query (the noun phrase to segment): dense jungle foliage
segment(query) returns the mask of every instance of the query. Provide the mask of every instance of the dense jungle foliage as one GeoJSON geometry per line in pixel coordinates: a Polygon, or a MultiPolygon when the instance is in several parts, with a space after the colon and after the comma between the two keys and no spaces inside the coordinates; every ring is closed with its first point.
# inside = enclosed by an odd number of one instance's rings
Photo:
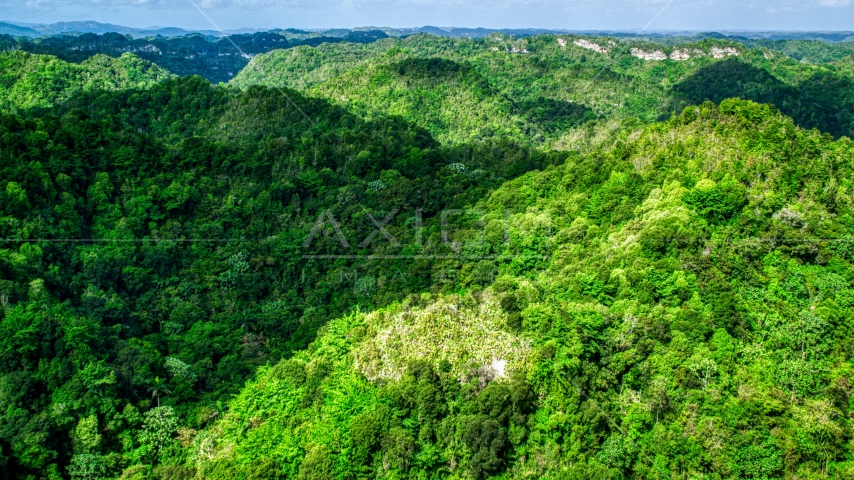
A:
{"type": "Polygon", "coordinates": [[[130,54],[126,54],[114,59],[103,55],[94,56],[78,65],[65,62],[50,56],[29,54],[25,52],[16,51],[0,55],[0,109],[6,113],[54,107],[85,91],[111,91],[127,89],[145,89],[175,76],[155,65],[130,54]]]}
{"type": "MultiPolygon", "coordinates": [[[[71,480],[443,478],[854,478],[852,378],[854,374],[854,156],[850,57],[816,66],[784,56],[784,48],[756,48],[721,39],[666,45],[636,40],[545,35],[520,39],[496,34],[475,40],[416,36],[280,49],[255,57],[230,84],[214,84],[126,53],[117,58],[98,54],[79,63],[20,51],[0,53],[0,473],[4,478],[71,480]],[[638,49],[683,59],[643,60],[638,49]]],[[[284,41],[311,39],[291,30],[284,41]]]]}

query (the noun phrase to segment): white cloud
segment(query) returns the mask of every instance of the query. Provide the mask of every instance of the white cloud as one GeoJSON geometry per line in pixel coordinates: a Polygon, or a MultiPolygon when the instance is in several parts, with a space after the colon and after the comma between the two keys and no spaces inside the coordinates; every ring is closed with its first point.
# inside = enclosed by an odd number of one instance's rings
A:
{"type": "Polygon", "coordinates": [[[828,7],[846,7],[851,4],[851,0],[820,0],[819,3],[820,5],[828,7]]]}

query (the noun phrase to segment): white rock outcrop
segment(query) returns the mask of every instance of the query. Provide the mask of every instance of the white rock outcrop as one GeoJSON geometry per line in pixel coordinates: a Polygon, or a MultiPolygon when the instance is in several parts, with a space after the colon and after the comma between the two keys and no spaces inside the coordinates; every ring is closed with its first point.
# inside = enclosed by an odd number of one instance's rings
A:
{"type": "Polygon", "coordinates": [[[565,48],[567,44],[566,40],[562,38],[558,38],[557,41],[562,48],[565,48]]]}
{"type": "Polygon", "coordinates": [[[651,52],[647,52],[643,50],[635,48],[631,48],[631,54],[636,57],[645,60],[659,61],[668,59],[667,55],[663,52],[658,50],[651,52]]]}
{"type": "Polygon", "coordinates": [[[669,57],[671,60],[680,61],[685,61],[690,59],[691,57],[687,50],[679,50],[677,49],[672,52],[669,57]]]}
{"type": "Polygon", "coordinates": [[[585,39],[578,39],[573,41],[574,44],[583,48],[594,51],[598,53],[608,53],[610,50],[610,48],[602,46],[596,43],[589,41],[585,39]]]}
{"type": "Polygon", "coordinates": [[[730,56],[739,56],[739,52],[735,48],[729,47],[712,47],[710,53],[713,57],[717,59],[721,59],[730,56]]]}
{"type": "Polygon", "coordinates": [[[142,52],[151,53],[162,54],[161,50],[157,47],[153,45],[149,44],[138,48],[137,51],[142,52]]]}

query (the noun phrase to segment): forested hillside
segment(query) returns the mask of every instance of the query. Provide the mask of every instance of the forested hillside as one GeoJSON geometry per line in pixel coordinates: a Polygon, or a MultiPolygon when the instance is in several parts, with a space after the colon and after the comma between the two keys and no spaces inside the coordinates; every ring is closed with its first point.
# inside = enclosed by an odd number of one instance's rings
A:
{"type": "MultiPolygon", "coordinates": [[[[423,34],[398,39],[351,31],[364,41],[309,44],[256,56],[229,85],[172,73],[135,55],[60,58],[18,51],[0,53],[0,470],[2,478],[92,480],[438,478],[845,478],[854,476],[851,388],[854,347],[854,233],[851,56],[812,65],[783,55],[785,44],[753,48],[720,38],[668,44],[629,39],[568,36],[443,38],[423,34]]],[[[322,37],[287,30],[280,35],[289,45],[322,37]]]]}
{"type": "Polygon", "coordinates": [[[749,46],[765,48],[781,53],[798,61],[803,62],[816,64],[833,62],[854,54],[854,42],[849,41],[837,43],[831,43],[813,40],[753,40],[744,42],[749,46]]]}
{"type": "Polygon", "coordinates": [[[34,55],[23,52],[14,52],[0,53],[0,110],[7,113],[36,108],[47,108],[56,106],[83,92],[106,91],[147,88],[174,76],[168,72],[131,54],[127,54],[115,59],[102,55],[95,56],[78,65],[65,62],[54,57],[43,55],[34,55]]]}
{"type": "Polygon", "coordinates": [[[850,322],[852,263],[850,251],[852,161],[854,149],[848,139],[835,142],[819,133],[801,130],[770,107],[728,100],[719,109],[707,103],[669,121],[626,134],[607,152],[571,157],[563,164],[510,181],[476,205],[479,213],[455,236],[465,254],[449,264],[460,274],[458,290],[425,292],[371,313],[357,310],[330,323],[310,348],[260,373],[233,403],[227,415],[200,433],[186,431],[185,452],[177,462],[200,470],[204,478],[487,477],[498,474],[514,478],[641,478],[717,476],[722,478],[845,477],[851,474],[849,385],[853,341],[850,322]],[[463,273],[480,269],[495,272],[495,281],[488,286],[463,273]],[[505,209],[513,213],[505,236],[505,209]]]}
{"type": "MultiPolygon", "coordinates": [[[[513,105],[515,113],[535,123],[545,123],[546,130],[564,132],[582,119],[635,117],[648,122],[665,118],[689,105],[738,97],[775,105],[805,128],[818,128],[838,136],[854,134],[854,100],[851,69],[840,64],[808,65],[767,49],[749,49],[733,41],[713,39],[667,46],[641,41],[547,35],[518,39],[497,34],[477,40],[439,38],[424,34],[401,39],[386,39],[367,46],[327,45],[320,48],[276,51],[256,57],[231,83],[242,87],[258,84],[302,89],[360,111],[368,108],[381,111],[400,110],[398,88],[381,88],[366,96],[363,82],[373,81],[358,73],[393,63],[395,58],[440,58],[455,62],[479,75],[485,83],[513,105]]],[[[443,107],[431,106],[411,118],[417,121],[443,107]]],[[[445,123],[433,122],[432,133],[447,135],[445,123]]],[[[432,63],[440,76],[447,64],[432,63]]]]}
{"type": "MultiPolygon", "coordinates": [[[[381,217],[392,208],[434,216],[441,210],[470,204],[503,181],[531,169],[561,162],[566,154],[543,154],[504,141],[444,148],[417,126],[392,118],[361,119],[327,102],[259,87],[240,92],[191,78],[165,82],[145,91],[84,94],[63,104],[55,115],[26,119],[6,114],[2,129],[3,187],[2,259],[4,404],[5,420],[1,443],[11,472],[35,473],[90,460],[86,455],[103,454],[103,467],[112,472],[130,464],[155,461],[160,451],[132,431],[143,423],[142,414],[165,401],[188,426],[202,426],[214,419],[257,367],[305,347],[325,320],[345,314],[355,304],[382,305],[429,286],[431,265],[423,262],[405,267],[414,281],[410,287],[368,284],[362,290],[340,289],[339,278],[359,267],[382,272],[387,265],[302,261],[302,244],[322,210],[336,204],[346,234],[367,236],[373,230],[365,215],[381,217]],[[90,446],[80,446],[78,436],[92,434],[90,446]],[[465,163],[472,171],[448,168],[465,163]]],[[[315,254],[334,247],[318,242],[315,254]]]]}

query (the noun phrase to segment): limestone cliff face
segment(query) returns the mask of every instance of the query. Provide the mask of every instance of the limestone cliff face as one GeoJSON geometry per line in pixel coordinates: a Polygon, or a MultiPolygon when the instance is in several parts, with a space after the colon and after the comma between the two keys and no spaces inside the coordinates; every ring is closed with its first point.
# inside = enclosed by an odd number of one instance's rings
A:
{"type": "Polygon", "coordinates": [[[696,49],[692,51],[685,49],[675,49],[669,56],[660,50],[651,51],[647,51],[637,48],[631,48],[631,55],[649,61],[660,61],[668,59],[676,61],[685,61],[691,59],[692,55],[697,57],[701,57],[709,55],[716,59],[722,59],[729,56],[738,56],[739,52],[736,48],[730,47],[712,47],[709,53],[704,52],[696,49]]]}
{"type": "Polygon", "coordinates": [[[658,50],[650,52],[645,51],[637,48],[631,48],[631,54],[636,57],[645,60],[659,61],[668,59],[667,55],[663,52],[658,50]]]}
{"type": "Polygon", "coordinates": [[[689,60],[691,57],[687,50],[679,50],[677,49],[672,52],[669,57],[672,60],[678,61],[682,61],[689,60]]]}
{"type": "Polygon", "coordinates": [[[723,47],[725,48],[717,47],[712,47],[710,53],[713,57],[717,59],[721,59],[730,56],[739,56],[739,53],[737,49],[730,47],[723,47]]]}
{"type": "Polygon", "coordinates": [[[583,39],[579,39],[572,42],[576,45],[586,49],[594,51],[598,53],[608,53],[611,49],[607,47],[604,47],[596,43],[583,39]]]}

